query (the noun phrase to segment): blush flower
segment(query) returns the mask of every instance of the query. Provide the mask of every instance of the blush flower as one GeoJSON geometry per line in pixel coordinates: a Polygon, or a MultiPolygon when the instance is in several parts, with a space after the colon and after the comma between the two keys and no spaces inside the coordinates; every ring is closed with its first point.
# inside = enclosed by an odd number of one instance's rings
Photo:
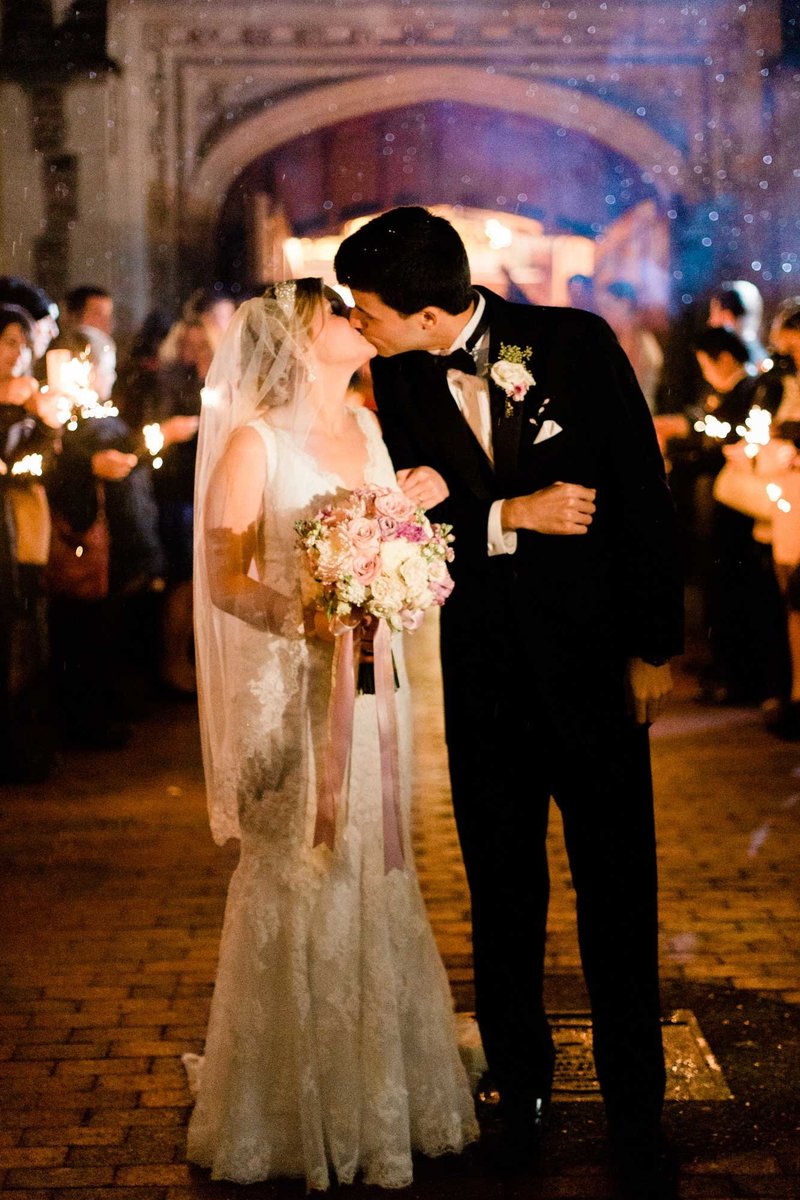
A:
{"type": "Polygon", "coordinates": [[[352,569],[354,577],[360,584],[365,586],[371,584],[377,577],[381,569],[381,561],[378,554],[370,555],[357,553],[352,559],[352,569]]]}
{"type": "Polygon", "coordinates": [[[348,521],[345,527],[347,536],[355,552],[363,554],[375,554],[379,550],[381,539],[381,530],[378,520],[365,517],[358,517],[348,521]]]}
{"type": "Polygon", "coordinates": [[[392,517],[399,522],[406,521],[413,517],[416,510],[414,504],[402,493],[398,491],[389,491],[384,495],[377,495],[374,503],[376,513],[380,516],[392,517]]]}

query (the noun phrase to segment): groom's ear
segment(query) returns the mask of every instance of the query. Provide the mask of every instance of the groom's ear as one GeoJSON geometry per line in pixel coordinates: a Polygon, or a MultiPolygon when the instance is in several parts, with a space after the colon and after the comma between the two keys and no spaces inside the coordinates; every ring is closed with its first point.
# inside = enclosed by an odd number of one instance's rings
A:
{"type": "Polygon", "coordinates": [[[441,321],[442,310],[433,306],[428,306],[419,311],[418,317],[422,328],[428,332],[434,332],[441,321]]]}

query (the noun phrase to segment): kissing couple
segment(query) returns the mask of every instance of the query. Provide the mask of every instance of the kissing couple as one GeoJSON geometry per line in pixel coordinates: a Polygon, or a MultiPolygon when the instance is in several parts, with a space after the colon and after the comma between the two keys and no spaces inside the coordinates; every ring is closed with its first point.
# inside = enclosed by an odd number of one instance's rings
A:
{"type": "MultiPolygon", "coordinates": [[[[400,1189],[412,1180],[412,1154],[460,1153],[490,1117],[500,1155],[518,1163],[536,1154],[549,1109],[555,1054],[542,996],[549,881],[545,842],[551,797],[559,806],[577,899],[579,941],[592,1012],[595,1061],[616,1161],[633,1188],[658,1168],[665,1077],[658,988],[656,862],[648,731],[671,687],[669,658],[681,649],[682,601],[672,506],[649,410],[615,337],[601,318],[582,311],[511,304],[471,282],[465,248],[451,224],[420,207],[397,208],[366,224],[341,244],[334,269],[355,300],[352,311],[318,279],[284,280],[241,306],[211,365],[201,421],[196,504],[195,610],[202,742],[213,835],[241,840],[240,860],[231,879],[205,1054],[187,1062],[196,1092],[187,1156],[220,1178],[243,1182],[301,1176],[311,1190],[354,1181],[400,1189]],[[352,701],[338,793],[321,818],[334,741],[343,741],[331,695],[343,661],[342,622],[314,606],[296,528],[330,521],[354,493],[399,490],[410,511],[453,526],[455,586],[440,617],[446,734],[454,810],[471,893],[477,1018],[488,1067],[473,1098],[459,1052],[449,990],[418,887],[410,835],[412,732],[401,633],[391,634],[397,803],[387,806],[381,696],[364,692],[352,701]],[[350,376],[370,359],[379,417],[345,403],[350,376]]],[[[358,657],[378,660],[365,622],[358,657]]]]}

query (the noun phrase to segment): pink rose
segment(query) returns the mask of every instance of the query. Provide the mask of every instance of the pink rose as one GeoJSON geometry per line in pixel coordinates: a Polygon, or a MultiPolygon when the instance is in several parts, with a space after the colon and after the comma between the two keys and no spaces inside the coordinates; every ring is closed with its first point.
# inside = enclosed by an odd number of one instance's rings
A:
{"type": "Polygon", "coordinates": [[[348,538],[355,551],[364,554],[375,554],[379,548],[381,537],[381,529],[377,520],[364,517],[356,517],[348,522],[346,528],[348,538]]]}
{"type": "Polygon", "coordinates": [[[381,559],[376,555],[358,554],[357,552],[352,561],[352,568],[355,579],[362,585],[369,585],[376,578],[380,571],[381,567],[381,559]]]}
{"type": "Polygon", "coordinates": [[[382,515],[377,518],[382,538],[387,539],[395,537],[399,524],[395,517],[382,515]]]}
{"type": "Polygon", "coordinates": [[[376,496],[375,503],[375,510],[378,515],[391,517],[400,522],[409,520],[415,514],[415,506],[401,491],[390,491],[383,495],[376,496]]]}

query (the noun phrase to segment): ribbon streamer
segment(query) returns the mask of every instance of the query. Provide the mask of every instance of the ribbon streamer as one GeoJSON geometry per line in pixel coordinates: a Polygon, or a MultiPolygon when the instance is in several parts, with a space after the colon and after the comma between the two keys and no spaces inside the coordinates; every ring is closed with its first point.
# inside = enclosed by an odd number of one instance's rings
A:
{"type": "Polygon", "coordinates": [[[391,638],[387,622],[379,619],[374,639],[376,701],[381,762],[385,872],[389,873],[393,869],[402,870],[405,866],[401,839],[398,736],[395,703],[394,674],[392,662],[391,638]]]}
{"type": "Polygon", "coordinates": [[[336,632],[332,669],[332,678],[327,717],[328,726],[323,769],[318,774],[317,810],[313,846],[324,844],[334,850],[336,817],[346,774],[352,738],[355,692],[355,642],[353,629],[339,626],[336,632]]]}
{"type": "MultiPolygon", "coordinates": [[[[332,680],[328,711],[327,737],[323,768],[318,774],[317,805],[313,846],[324,844],[334,850],[336,821],[347,771],[352,739],[356,685],[356,663],[360,653],[360,633],[340,625],[334,631],[336,635],[332,668],[332,680]]],[[[401,833],[398,739],[394,691],[394,678],[390,634],[385,621],[379,620],[373,643],[376,701],[381,767],[385,873],[405,867],[401,833]]]]}

